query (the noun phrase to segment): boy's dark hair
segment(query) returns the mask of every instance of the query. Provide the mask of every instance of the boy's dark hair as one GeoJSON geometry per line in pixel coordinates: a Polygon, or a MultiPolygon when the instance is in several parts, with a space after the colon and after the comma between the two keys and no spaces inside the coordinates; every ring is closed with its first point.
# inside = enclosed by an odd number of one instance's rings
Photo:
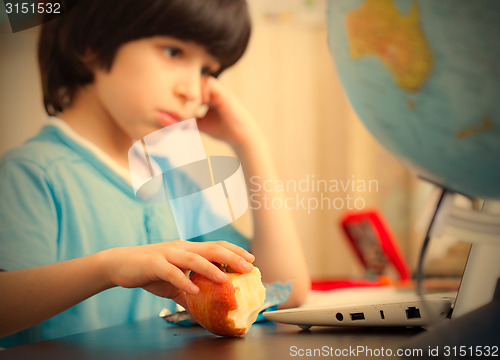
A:
{"type": "Polygon", "coordinates": [[[70,104],[78,87],[93,82],[93,73],[86,64],[85,60],[90,50],[96,61],[97,65],[109,70],[119,47],[129,41],[160,35],[172,36],[181,40],[192,41],[201,45],[220,62],[221,68],[216,75],[232,65],[243,55],[250,37],[251,27],[246,1],[242,0],[70,0],[79,1],[77,5],[65,14],[42,25],[38,46],[38,58],[41,75],[44,105],[48,114],[55,115],[70,104]]]}

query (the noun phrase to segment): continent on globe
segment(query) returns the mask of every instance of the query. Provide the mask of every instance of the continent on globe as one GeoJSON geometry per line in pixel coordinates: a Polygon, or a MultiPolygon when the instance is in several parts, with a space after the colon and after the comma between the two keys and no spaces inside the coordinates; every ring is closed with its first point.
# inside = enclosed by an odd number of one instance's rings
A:
{"type": "Polygon", "coordinates": [[[483,119],[480,125],[476,125],[468,127],[464,129],[459,130],[456,134],[456,137],[460,139],[465,139],[471,136],[473,136],[483,132],[486,132],[491,130],[495,127],[491,119],[487,113],[483,119]]]}
{"type": "Polygon", "coordinates": [[[410,11],[407,15],[401,14],[396,7],[393,0],[367,0],[357,9],[350,11],[347,17],[347,32],[351,57],[355,59],[371,55],[378,57],[394,76],[399,87],[411,92],[415,92],[419,90],[431,73],[433,65],[433,58],[432,53],[420,26],[420,15],[416,3],[412,3],[410,11]]]}

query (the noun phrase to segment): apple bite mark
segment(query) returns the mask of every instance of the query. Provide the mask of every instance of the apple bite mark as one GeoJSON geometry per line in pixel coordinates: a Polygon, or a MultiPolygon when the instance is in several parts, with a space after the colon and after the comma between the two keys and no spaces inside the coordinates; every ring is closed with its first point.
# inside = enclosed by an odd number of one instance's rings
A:
{"type": "Polygon", "coordinates": [[[265,288],[262,283],[261,278],[261,274],[258,268],[254,267],[250,273],[243,274],[232,272],[228,269],[221,266],[220,268],[228,274],[228,281],[221,284],[216,283],[201,275],[196,273],[191,276],[191,280],[199,287],[200,291],[197,295],[187,294],[187,300],[189,311],[199,324],[209,331],[217,335],[224,336],[240,336],[246,334],[256,319],[260,311],[265,299],[265,288]]]}
{"type": "Polygon", "coordinates": [[[238,305],[237,309],[229,311],[228,317],[233,320],[236,328],[248,329],[248,331],[256,319],[260,311],[265,299],[265,289],[261,281],[261,275],[258,268],[254,267],[249,276],[240,275],[234,277],[233,284],[236,290],[235,292],[236,302],[238,305]],[[256,275],[252,275],[252,271],[256,273],[256,275]],[[249,289],[246,291],[243,289],[249,289]]]}

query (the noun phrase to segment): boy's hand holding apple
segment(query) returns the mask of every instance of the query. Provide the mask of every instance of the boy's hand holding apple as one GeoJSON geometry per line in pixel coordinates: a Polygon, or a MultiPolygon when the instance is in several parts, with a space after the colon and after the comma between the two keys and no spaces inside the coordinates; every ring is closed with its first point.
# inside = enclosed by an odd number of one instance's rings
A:
{"type": "Polygon", "coordinates": [[[178,240],[170,242],[132,247],[124,247],[105,250],[97,254],[104,269],[108,284],[108,287],[119,286],[127,288],[141,287],[156,295],[172,299],[186,308],[186,294],[196,294],[201,290],[188,276],[190,271],[202,274],[215,283],[222,284],[227,282],[230,274],[225,273],[213,263],[224,263],[241,273],[247,273],[252,272],[254,256],[242,248],[224,241],[208,242],[194,242],[178,240]]]}

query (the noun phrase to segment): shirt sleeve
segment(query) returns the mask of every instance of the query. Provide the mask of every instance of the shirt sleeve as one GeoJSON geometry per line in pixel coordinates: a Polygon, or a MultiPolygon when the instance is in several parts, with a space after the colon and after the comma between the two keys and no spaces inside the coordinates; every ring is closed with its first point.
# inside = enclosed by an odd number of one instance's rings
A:
{"type": "Polygon", "coordinates": [[[0,164],[0,269],[9,271],[45,265],[56,262],[57,256],[57,236],[58,230],[57,213],[53,195],[44,169],[32,162],[14,159],[10,161],[5,161],[0,164]]]}

